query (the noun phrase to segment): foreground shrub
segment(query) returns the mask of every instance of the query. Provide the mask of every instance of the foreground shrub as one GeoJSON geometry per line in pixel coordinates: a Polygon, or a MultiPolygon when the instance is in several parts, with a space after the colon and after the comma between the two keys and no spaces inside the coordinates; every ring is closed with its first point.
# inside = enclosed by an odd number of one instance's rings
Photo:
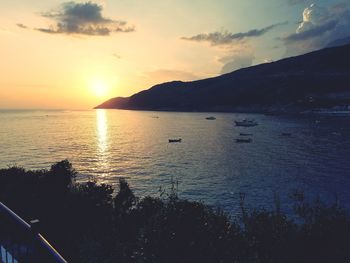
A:
{"type": "Polygon", "coordinates": [[[197,202],[180,199],[173,183],[169,194],[164,192],[158,197],[136,197],[126,181],[121,178],[116,194],[111,186],[94,182],[75,183],[76,172],[68,160],[52,165],[50,170],[29,171],[16,167],[0,170],[0,200],[27,220],[39,218],[41,222],[41,231],[62,254],[71,262],[228,262],[273,262],[350,262],[350,220],[346,212],[336,202],[332,205],[328,206],[317,200],[313,203],[306,203],[303,192],[294,192],[293,197],[295,204],[295,215],[289,216],[281,212],[280,204],[276,202],[276,209],[272,211],[260,210],[246,211],[244,204],[244,196],[241,195],[241,215],[231,219],[222,211],[197,202]]]}

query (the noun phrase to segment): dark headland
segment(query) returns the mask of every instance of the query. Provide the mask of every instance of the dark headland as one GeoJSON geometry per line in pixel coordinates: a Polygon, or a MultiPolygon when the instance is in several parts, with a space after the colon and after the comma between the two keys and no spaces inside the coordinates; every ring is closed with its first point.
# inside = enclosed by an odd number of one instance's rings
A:
{"type": "Polygon", "coordinates": [[[275,62],[263,64],[242,69],[223,75],[211,78],[188,82],[177,81],[169,82],[157,85],[128,97],[119,97],[113,98],[95,107],[95,109],[121,109],[144,110],[198,111],[277,112],[296,112],[311,111],[317,109],[347,109],[350,104],[350,44],[328,48],[298,56],[284,59],[275,62]]]}

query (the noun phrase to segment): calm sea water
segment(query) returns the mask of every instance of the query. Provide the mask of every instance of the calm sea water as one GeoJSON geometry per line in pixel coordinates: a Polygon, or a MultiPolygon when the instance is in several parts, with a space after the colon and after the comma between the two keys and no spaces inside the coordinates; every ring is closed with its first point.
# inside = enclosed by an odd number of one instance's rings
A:
{"type": "Polygon", "coordinates": [[[350,208],[350,118],[317,116],[300,117],[288,117],[224,113],[184,113],[111,110],[89,111],[0,111],[0,168],[16,165],[31,169],[48,168],[55,162],[68,158],[79,173],[78,181],[83,181],[92,178],[98,181],[116,185],[119,177],[125,177],[138,195],[158,195],[160,186],[169,189],[171,180],[178,181],[179,196],[193,200],[200,200],[212,205],[220,206],[230,213],[237,211],[239,192],[247,193],[247,202],[250,207],[272,206],[274,192],[280,193],[283,204],[290,205],[288,194],[292,189],[301,189],[314,196],[319,195],[325,200],[333,199],[337,195],[344,206],[350,208]],[[234,126],[234,120],[246,117],[255,118],[260,124],[255,127],[246,128],[234,126]],[[240,132],[252,133],[253,143],[241,144],[235,142],[240,132]],[[182,138],[182,143],[168,144],[168,138],[182,138]],[[209,121],[204,118],[212,115],[216,116],[217,120],[209,121]],[[283,132],[292,133],[291,137],[281,136],[283,132]]]}

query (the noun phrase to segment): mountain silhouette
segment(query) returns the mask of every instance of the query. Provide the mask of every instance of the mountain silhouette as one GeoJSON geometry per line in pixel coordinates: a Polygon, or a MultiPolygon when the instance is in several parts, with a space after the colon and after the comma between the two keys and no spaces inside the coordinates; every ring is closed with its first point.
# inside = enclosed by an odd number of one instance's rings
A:
{"type": "Polygon", "coordinates": [[[157,85],[128,97],[121,97],[113,98],[95,107],[108,109],[159,110],[188,111],[236,111],[255,112],[278,111],[300,111],[317,108],[324,108],[350,105],[350,44],[344,46],[328,48],[298,56],[284,59],[274,62],[262,64],[242,69],[216,77],[200,80],[187,82],[177,81],[169,82],[157,85]]]}

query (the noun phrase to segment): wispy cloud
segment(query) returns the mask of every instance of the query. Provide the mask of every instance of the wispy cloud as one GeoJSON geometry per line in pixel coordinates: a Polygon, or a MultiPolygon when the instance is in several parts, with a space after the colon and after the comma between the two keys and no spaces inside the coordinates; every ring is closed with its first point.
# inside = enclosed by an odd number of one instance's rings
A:
{"type": "Polygon", "coordinates": [[[25,25],[21,23],[17,23],[16,25],[21,28],[23,29],[27,29],[28,27],[25,25]]]}
{"type": "Polygon", "coordinates": [[[120,20],[114,20],[103,16],[102,13],[103,7],[97,3],[89,2],[83,3],[67,2],[62,4],[56,9],[52,11],[42,13],[42,16],[52,20],[56,23],[46,28],[38,28],[36,29],[44,33],[61,34],[72,34],[93,35],[104,36],[109,35],[114,32],[131,32],[135,30],[133,26],[129,26],[127,22],[120,20]]]}
{"type": "Polygon", "coordinates": [[[219,32],[220,31],[209,33],[204,33],[200,34],[190,37],[182,37],[181,39],[190,41],[201,42],[207,42],[212,43],[210,44],[214,46],[219,45],[227,45],[232,44],[232,43],[241,41],[247,38],[254,38],[259,37],[267,33],[277,27],[284,25],[285,25],[289,22],[282,22],[284,23],[279,23],[271,25],[261,29],[253,29],[246,32],[232,33],[227,31],[219,32]]]}
{"type": "Polygon", "coordinates": [[[117,53],[113,53],[112,56],[117,59],[121,59],[121,56],[117,53]]]}

